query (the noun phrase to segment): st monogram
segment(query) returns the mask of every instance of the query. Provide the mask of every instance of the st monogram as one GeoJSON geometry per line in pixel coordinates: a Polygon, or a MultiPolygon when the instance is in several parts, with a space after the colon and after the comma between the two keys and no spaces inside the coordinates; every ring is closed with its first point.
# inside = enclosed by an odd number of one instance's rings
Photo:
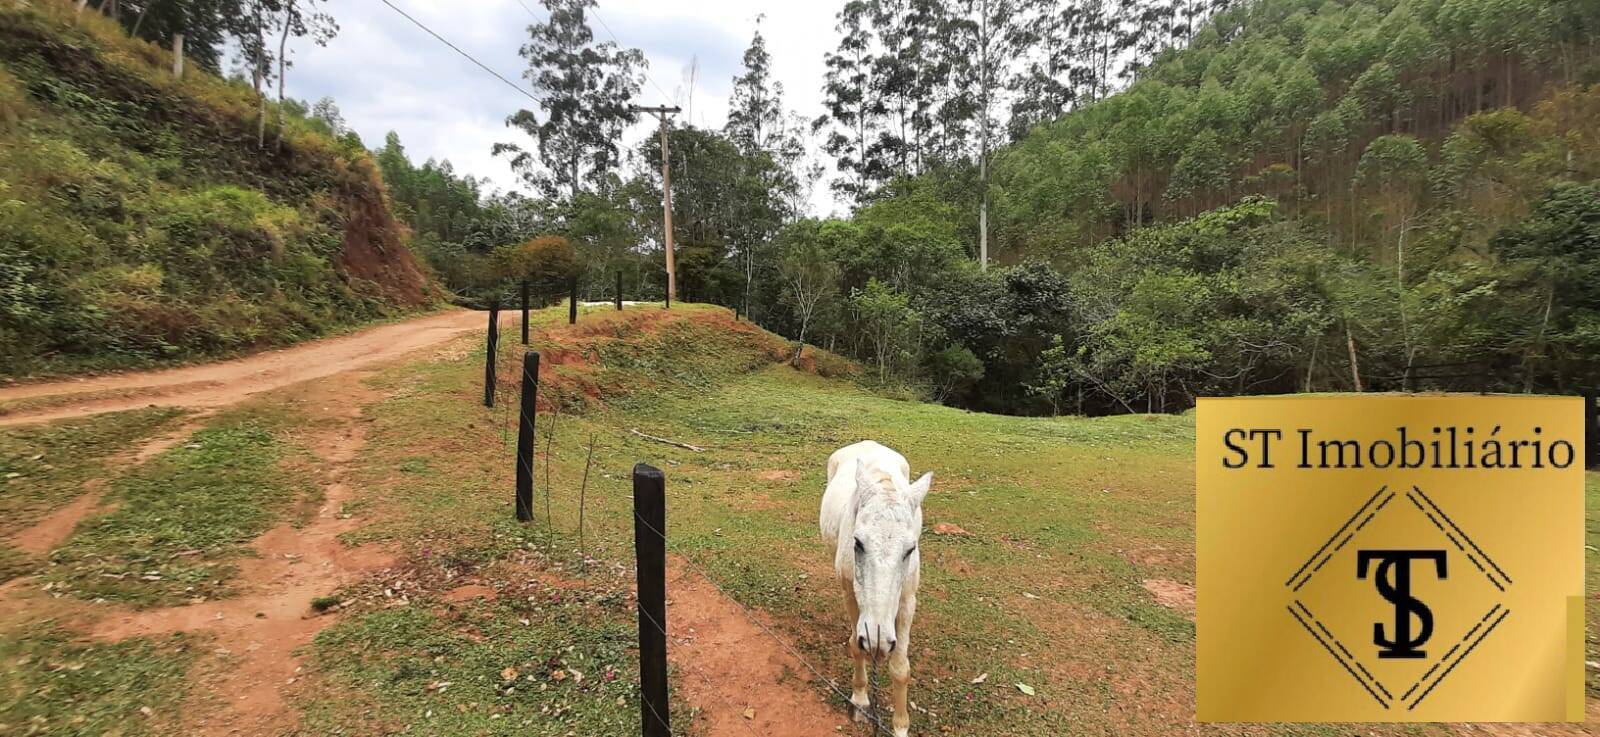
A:
{"type": "Polygon", "coordinates": [[[1438,578],[1446,578],[1446,550],[1361,550],[1358,554],[1357,578],[1366,579],[1369,563],[1377,562],[1376,586],[1381,596],[1395,605],[1393,636],[1385,637],[1383,623],[1375,623],[1373,644],[1380,646],[1378,658],[1423,658],[1427,654],[1419,648],[1433,636],[1433,617],[1431,609],[1410,592],[1411,561],[1421,560],[1434,562],[1438,578]],[[1414,631],[1411,625],[1413,616],[1417,619],[1417,627],[1414,631]]]}

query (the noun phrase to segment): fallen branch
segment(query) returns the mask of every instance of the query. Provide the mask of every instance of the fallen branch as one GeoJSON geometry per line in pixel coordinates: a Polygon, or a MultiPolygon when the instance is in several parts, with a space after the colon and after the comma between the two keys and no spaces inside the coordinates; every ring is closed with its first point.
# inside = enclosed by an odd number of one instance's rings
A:
{"type": "Polygon", "coordinates": [[[651,435],[642,432],[636,428],[629,430],[632,434],[654,441],[685,449],[698,453],[704,451],[704,448],[689,444],[676,441],[669,439],[651,435]]]}

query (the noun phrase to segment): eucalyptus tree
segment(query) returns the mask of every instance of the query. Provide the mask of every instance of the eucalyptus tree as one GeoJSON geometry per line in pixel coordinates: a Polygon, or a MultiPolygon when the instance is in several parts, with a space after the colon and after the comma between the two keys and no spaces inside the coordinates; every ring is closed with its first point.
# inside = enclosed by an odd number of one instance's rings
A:
{"type": "Polygon", "coordinates": [[[808,189],[821,175],[819,164],[808,158],[809,144],[806,122],[796,113],[784,109],[784,86],[772,76],[770,54],[758,27],[743,57],[744,71],[734,78],[728,119],[723,131],[748,156],[763,152],[778,166],[780,179],[770,183],[775,195],[788,198],[789,210],[794,210],[809,197],[808,189]]]}
{"type": "Polygon", "coordinates": [[[275,144],[281,149],[287,71],[290,66],[288,41],[291,36],[296,38],[309,37],[316,46],[323,47],[337,34],[339,27],[332,15],[320,9],[320,4],[327,0],[277,0],[281,7],[280,32],[277,60],[278,136],[275,144]]]}
{"type": "Polygon", "coordinates": [[[875,0],[872,4],[872,21],[877,32],[879,52],[873,60],[878,97],[883,101],[887,119],[877,144],[882,156],[890,162],[895,175],[903,177],[920,173],[928,164],[928,138],[933,130],[933,112],[936,105],[935,94],[941,79],[948,71],[947,62],[932,52],[938,42],[939,32],[946,24],[947,3],[942,0],[875,0]]]}
{"type": "Polygon", "coordinates": [[[623,154],[618,144],[625,127],[635,118],[627,106],[641,89],[646,61],[639,49],[623,48],[612,42],[597,42],[588,21],[588,10],[596,6],[595,0],[543,0],[549,19],[528,27],[529,40],[519,51],[530,67],[523,74],[539,95],[543,118],[530,109],[519,110],[507,119],[507,125],[519,129],[537,141],[537,153],[528,152],[516,143],[497,143],[492,153],[509,156],[512,169],[550,198],[564,197],[574,203],[582,193],[601,193],[612,185],[623,154]]]}
{"type": "Polygon", "coordinates": [[[979,264],[987,269],[989,235],[988,218],[991,195],[989,185],[990,155],[995,142],[994,132],[999,126],[998,116],[1005,94],[1005,89],[1028,38],[1023,26],[1024,17],[1020,0],[952,0],[950,26],[945,36],[945,57],[950,63],[958,97],[965,99],[976,120],[976,139],[972,148],[978,163],[978,184],[980,191],[979,222],[979,264]]]}
{"type": "Polygon", "coordinates": [[[767,150],[772,140],[780,131],[783,122],[782,83],[772,78],[771,58],[757,20],[757,28],[742,58],[744,72],[734,77],[727,122],[725,128],[727,135],[746,150],[767,150]]]}
{"type": "Polygon", "coordinates": [[[877,93],[881,88],[876,79],[878,71],[874,63],[876,35],[871,25],[873,5],[869,0],[851,0],[838,12],[836,30],[841,34],[837,48],[825,55],[824,113],[812,124],[815,131],[828,131],[821,147],[833,158],[842,176],[833,181],[832,186],[836,194],[858,203],[869,194],[875,186],[886,178],[887,168],[872,145],[881,129],[885,109],[877,93]]]}

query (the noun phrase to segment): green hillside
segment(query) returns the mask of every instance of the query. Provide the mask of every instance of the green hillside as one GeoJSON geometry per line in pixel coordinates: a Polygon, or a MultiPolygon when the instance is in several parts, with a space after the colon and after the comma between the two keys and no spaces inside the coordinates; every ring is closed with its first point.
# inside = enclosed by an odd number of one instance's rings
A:
{"type": "Polygon", "coordinates": [[[258,142],[256,95],[246,86],[227,82],[190,66],[182,80],[173,78],[170,53],[126,36],[118,25],[92,12],[75,18],[70,2],[0,5],[0,375],[19,375],[74,366],[111,367],[231,353],[310,338],[336,328],[431,303],[437,291],[407,250],[408,232],[391,213],[376,165],[359,145],[335,140],[298,116],[281,117],[271,105],[264,137],[258,142]]]}
{"type": "MultiPolygon", "coordinates": [[[[1080,94],[1067,113],[1021,132],[990,157],[987,272],[977,269],[982,182],[977,162],[959,158],[877,186],[849,218],[792,228],[776,240],[774,265],[816,248],[841,267],[837,293],[852,297],[844,309],[823,308],[811,324],[810,340],[878,363],[962,407],[1014,413],[1172,411],[1191,406],[1195,396],[1333,390],[1578,391],[1600,380],[1600,3],[1588,0],[1251,0],[1227,4],[1192,35],[1126,66],[1127,88],[1099,99],[1080,94]]],[[[768,328],[796,334],[786,295],[761,284],[784,283],[776,266],[762,273],[758,257],[755,315],[768,328]]],[[[1074,47],[1073,64],[1094,62],[1093,52],[1074,47]]],[[[1045,4],[1064,13],[1101,3],[1045,4]]]]}

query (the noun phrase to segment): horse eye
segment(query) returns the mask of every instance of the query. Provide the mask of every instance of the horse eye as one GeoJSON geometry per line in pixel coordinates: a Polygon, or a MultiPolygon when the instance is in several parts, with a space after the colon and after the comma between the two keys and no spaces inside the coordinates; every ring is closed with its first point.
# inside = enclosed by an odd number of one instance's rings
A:
{"type": "Polygon", "coordinates": [[[914,545],[906,552],[904,557],[907,559],[917,550],[917,546],[914,545]]]}
{"type": "Polygon", "coordinates": [[[864,553],[864,546],[861,540],[858,537],[855,541],[855,551],[858,553],[864,553]]]}

